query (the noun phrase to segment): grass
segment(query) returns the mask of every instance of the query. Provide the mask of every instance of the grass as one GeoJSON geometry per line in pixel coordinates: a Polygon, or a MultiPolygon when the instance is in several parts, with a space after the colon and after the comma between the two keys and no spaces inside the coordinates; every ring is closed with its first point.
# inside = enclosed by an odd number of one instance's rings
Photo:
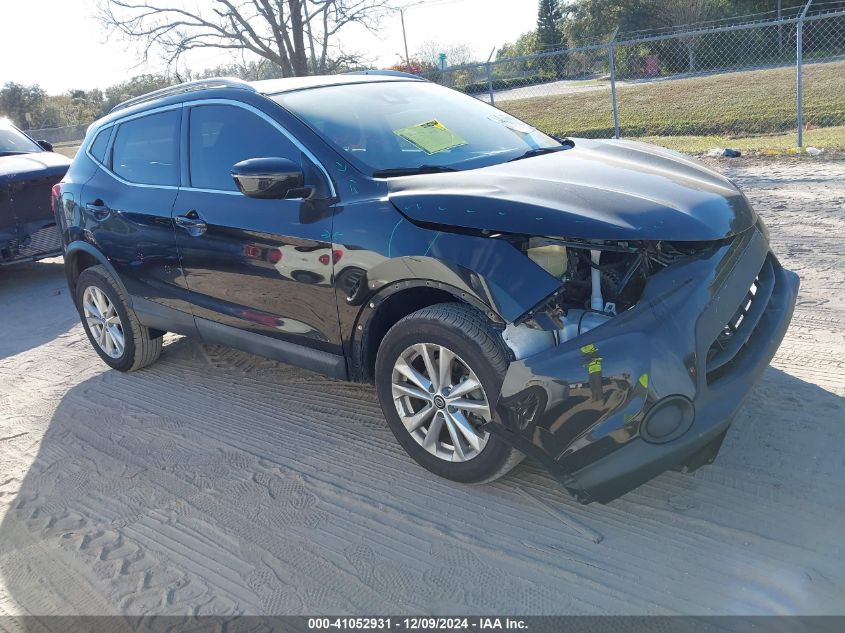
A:
{"type": "MultiPolygon", "coordinates": [[[[727,146],[748,150],[787,149],[795,145],[795,107],[796,91],[795,68],[788,67],[722,74],[618,87],[619,117],[623,135],[628,138],[642,138],[684,151],[692,152],[727,146]]],[[[596,137],[609,137],[614,134],[609,91],[598,90],[579,93],[528,98],[501,102],[500,107],[550,133],[561,135],[596,137]]],[[[804,89],[805,119],[812,127],[805,136],[806,144],[832,149],[845,149],[845,61],[804,66],[804,89]]]]}
{"type": "MultiPolygon", "coordinates": [[[[716,136],[646,136],[636,139],[649,143],[657,144],[675,150],[695,154],[704,153],[711,149],[728,147],[746,152],[755,152],[774,155],[781,154],[800,153],[796,147],[797,138],[794,130],[787,133],[740,137],[716,136]]],[[[804,135],[804,147],[823,148],[827,151],[845,151],[845,125],[824,128],[816,128],[806,131],[804,135]]]]}
{"type": "Polygon", "coordinates": [[[54,151],[65,156],[72,159],[75,155],[82,141],[69,141],[67,142],[62,142],[54,144],[54,151]]]}

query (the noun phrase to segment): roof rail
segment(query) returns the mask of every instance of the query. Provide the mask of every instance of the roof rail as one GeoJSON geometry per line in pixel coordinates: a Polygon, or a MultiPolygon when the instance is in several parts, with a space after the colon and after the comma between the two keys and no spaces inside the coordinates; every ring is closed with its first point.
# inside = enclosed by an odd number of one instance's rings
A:
{"type": "Polygon", "coordinates": [[[414,74],[401,71],[391,70],[372,70],[351,71],[344,74],[353,75],[368,75],[391,76],[409,78],[426,81],[423,77],[414,74]]]}
{"type": "Polygon", "coordinates": [[[178,84],[160,89],[122,102],[113,107],[109,112],[114,112],[123,109],[142,103],[156,99],[179,94],[202,90],[227,87],[255,91],[255,88],[245,81],[236,78],[226,77],[214,77],[188,82],[178,84]]]}

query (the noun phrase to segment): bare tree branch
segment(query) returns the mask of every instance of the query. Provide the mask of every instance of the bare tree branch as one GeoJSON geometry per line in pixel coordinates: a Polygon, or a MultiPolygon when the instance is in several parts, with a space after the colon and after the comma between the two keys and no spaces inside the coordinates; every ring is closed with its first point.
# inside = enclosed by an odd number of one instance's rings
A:
{"type": "MultiPolygon", "coordinates": [[[[391,6],[392,0],[204,0],[194,9],[187,8],[184,0],[100,0],[99,18],[107,28],[129,40],[141,41],[145,63],[153,53],[161,55],[169,67],[178,67],[178,62],[189,51],[200,49],[247,51],[279,67],[283,76],[300,76],[315,72],[325,72],[329,67],[329,49],[337,44],[339,33],[350,24],[358,24],[373,31],[391,6]]],[[[352,55],[342,55],[330,65],[355,63],[352,55]]]]}

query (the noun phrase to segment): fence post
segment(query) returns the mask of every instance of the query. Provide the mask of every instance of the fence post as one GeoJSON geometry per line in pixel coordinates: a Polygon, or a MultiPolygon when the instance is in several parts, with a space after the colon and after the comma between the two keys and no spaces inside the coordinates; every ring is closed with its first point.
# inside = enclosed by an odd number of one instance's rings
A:
{"type": "Polygon", "coordinates": [[[804,6],[796,24],[796,100],[797,122],[797,147],[802,148],[804,144],[803,137],[804,128],[803,97],[803,33],[804,19],[813,0],[808,0],[804,6]]]}
{"type": "Polygon", "coordinates": [[[489,102],[491,106],[495,106],[494,99],[493,83],[492,72],[492,63],[491,61],[494,54],[495,54],[496,48],[494,47],[491,52],[488,58],[486,65],[488,86],[489,102]]]}
{"type": "Polygon", "coordinates": [[[618,140],[621,136],[618,113],[618,109],[616,89],[615,72],[615,58],[614,47],[619,28],[617,27],[614,31],[608,43],[609,63],[611,89],[612,109],[614,125],[615,137],[618,140]]]}

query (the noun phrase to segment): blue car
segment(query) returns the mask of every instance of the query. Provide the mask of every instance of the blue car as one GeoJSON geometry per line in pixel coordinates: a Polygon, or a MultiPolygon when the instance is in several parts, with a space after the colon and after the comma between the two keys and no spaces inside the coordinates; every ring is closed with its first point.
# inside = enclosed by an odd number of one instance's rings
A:
{"type": "Polygon", "coordinates": [[[766,228],[743,194],[725,177],[677,153],[634,142],[555,138],[474,98],[402,73],[371,73],[254,82],[214,79],[174,86],[124,103],[93,125],[52,201],[61,226],[68,285],[93,348],[106,364],[120,371],[138,370],[157,360],[167,331],[252,352],[346,380],[374,383],[388,425],[407,454],[434,474],[464,483],[491,482],[528,456],[544,466],[582,502],[608,502],[669,468],[695,469],[714,460],[733,417],[781,343],[793,311],[799,281],[771,252],[766,228]]]}

